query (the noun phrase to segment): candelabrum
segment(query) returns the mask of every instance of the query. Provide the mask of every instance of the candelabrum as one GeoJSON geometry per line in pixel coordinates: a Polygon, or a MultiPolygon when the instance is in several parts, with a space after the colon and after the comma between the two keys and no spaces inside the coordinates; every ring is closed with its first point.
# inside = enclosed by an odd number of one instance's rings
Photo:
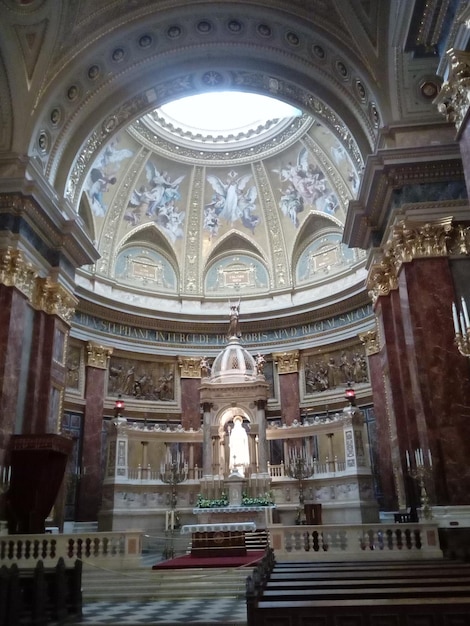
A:
{"type": "Polygon", "coordinates": [[[452,304],[452,310],[455,335],[455,342],[459,351],[463,356],[470,357],[470,320],[466,303],[463,297],[461,299],[461,309],[459,312],[455,303],[452,304]]]}
{"type": "Polygon", "coordinates": [[[312,460],[308,458],[304,450],[301,453],[295,452],[290,456],[288,463],[285,464],[285,471],[288,476],[297,480],[298,481],[299,501],[299,505],[297,517],[297,523],[301,524],[305,523],[304,500],[303,481],[313,475],[313,464],[312,460]]]}
{"type": "Polygon", "coordinates": [[[407,469],[410,476],[417,482],[420,493],[420,505],[423,516],[426,519],[432,519],[432,508],[430,504],[430,499],[426,487],[426,483],[432,474],[432,458],[430,450],[428,449],[427,460],[421,448],[414,451],[414,464],[407,450],[406,454],[407,469]]]}
{"type": "Polygon", "coordinates": [[[170,485],[170,504],[171,510],[175,510],[177,503],[177,485],[183,482],[187,479],[188,471],[188,465],[180,459],[175,459],[162,464],[160,470],[160,480],[164,483],[170,485]]]}
{"type": "Polygon", "coordinates": [[[178,513],[176,509],[177,503],[177,485],[185,481],[188,475],[188,466],[178,454],[176,458],[162,464],[160,470],[160,478],[162,482],[170,486],[170,511],[167,512],[166,519],[166,537],[167,539],[164,551],[164,558],[169,559],[174,558],[174,532],[180,525],[178,513]]]}

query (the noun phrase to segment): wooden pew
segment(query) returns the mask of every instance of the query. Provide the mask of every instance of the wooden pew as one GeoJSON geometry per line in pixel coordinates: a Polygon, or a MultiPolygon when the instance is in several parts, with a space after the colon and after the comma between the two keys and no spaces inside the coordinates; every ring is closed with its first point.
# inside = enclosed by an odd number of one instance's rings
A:
{"type": "Polygon", "coordinates": [[[247,586],[247,608],[248,626],[296,626],[311,624],[333,625],[344,623],[373,626],[391,623],[396,624],[406,623],[407,615],[413,616],[421,626],[470,626],[470,565],[451,562],[427,563],[393,563],[386,564],[359,563],[355,564],[298,564],[274,563],[268,574],[257,573],[247,586]]]}
{"type": "Polygon", "coordinates": [[[81,561],[77,560],[72,568],[67,568],[62,557],[54,568],[44,568],[43,561],[38,561],[34,569],[19,569],[15,563],[8,568],[4,565],[0,574],[0,625],[5,626],[17,626],[21,624],[32,624],[36,626],[59,625],[79,620],[82,616],[82,595],[81,586],[82,566],[81,561]]]}

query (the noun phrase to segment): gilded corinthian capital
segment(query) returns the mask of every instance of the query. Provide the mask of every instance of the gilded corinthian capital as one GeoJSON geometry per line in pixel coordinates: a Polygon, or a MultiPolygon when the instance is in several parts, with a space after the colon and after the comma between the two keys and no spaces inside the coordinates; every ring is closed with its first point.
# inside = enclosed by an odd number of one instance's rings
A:
{"type": "Polygon", "coordinates": [[[447,256],[448,252],[447,245],[451,237],[452,227],[452,217],[447,217],[435,222],[416,222],[408,220],[402,221],[395,225],[390,238],[386,246],[387,251],[393,255],[397,269],[405,262],[409,262],[415,258],[447,256]]]}
{"type": "Polygon", "coordinates": [[[299,350],[291,351],[290,352],[278,353],[273,354],[273,360],[277,365],[279,374],[283,374],[297,372],[298,370],[299,350]]]}
{"type": "Polygon", "coordinates": [[[369,356],[376,354],[380,351],[380,347],[379,342],[378,333],[376,329],[370,330],[364,333],[359,334],[359,338],[361,342],[365,347],[366,355],[369,356]]]}
{"type": "Polygon", "coordinates": [[[96,368],[101,369],[106,369],[108,361],[111,356],[114,349],[90,342],[87,345],[87,366],[96,368]]]}
{"type": "Polygon", "coordinates": [[[457,131],[460,131],[470,105],[470,52],[452,49],[447,53],[450,61],[450,72],[447,80],[443,85],[440,92],[434,101],[438,108],[439,112],[445,116],[448,122],[455,124],[457,131]]]}
{"type": "Polygon", "coordinates": [[[26,261],[21,251],[12,249],[11,247],[0,251],[0,284],[10,287],[15,287],[25,295],[28,299],[32,298],[36,278],[37,274],[32,265],[26,261]]]}
{"type": "Polygon", "coordinates": [[[367,280],[367,287],[374,302],[379,298],[377,297],[388,295],[393,290],[398,288],[397,272],[394,260],[391,256],[386,256],[384,255],[381,261],[371,266],[367,280]]]}
{"type": "Polygon", "coordinates": [[[381,296],[388,295],[390,291],[398,288],[398,273],[403,263],[407,263],[417,258],[426,258],[447,256],[449,252],[448,246],[455,246],[454,242],[457,238],[457,231],[452,224],[452,217],[447,217],[438,221],[432,222],[420,222],[409,220],[402,220],[394,226],[388,240],[385,245],[382,258],[377,262],[371,265],[367,281],[369,292],[374,302],[381,296]]]}
{"type": "Polygon", "coordinates": [[[51,315],[56,315],[68,324],[71,322],[78,300],[62,285],[53,281],[48,277],[44,278],[38,278],[36,282],[36,287],[33,300],[33,305],[37,310],[41,310],[51,315]]]}

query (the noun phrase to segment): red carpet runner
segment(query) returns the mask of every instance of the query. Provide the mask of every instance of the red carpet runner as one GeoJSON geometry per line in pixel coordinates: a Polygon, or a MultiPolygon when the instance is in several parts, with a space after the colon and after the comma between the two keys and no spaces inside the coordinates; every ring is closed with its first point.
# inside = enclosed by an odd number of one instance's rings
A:
{"type": "Polygon", "coordinates": [[[253,566],[265,555],[265,551],[252,551],[243,556],[221,557],[196,557],[189,554],[178,557],[155,564],[152,568],[153,570],[162,569],[206,568],[253,566]]]}

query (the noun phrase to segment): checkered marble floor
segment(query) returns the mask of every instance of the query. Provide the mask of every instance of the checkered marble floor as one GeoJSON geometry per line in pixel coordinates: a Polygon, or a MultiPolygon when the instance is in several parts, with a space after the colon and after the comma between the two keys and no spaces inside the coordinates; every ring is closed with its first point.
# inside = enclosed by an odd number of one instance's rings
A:
{"type": "Polygon", "coordinates": [[[214,600],[200,599],[177,600],[142,602],[126,602],[122,603],[106,602],[86,603],[83,608],[83,617],[80,623],[89,626],[108,624],[109,625],[129,625],[154,624],[160,626],[170,626],[186,624],[233,626],[246,626],[247,620],[245,598],[222,598],[214,600]]]}

